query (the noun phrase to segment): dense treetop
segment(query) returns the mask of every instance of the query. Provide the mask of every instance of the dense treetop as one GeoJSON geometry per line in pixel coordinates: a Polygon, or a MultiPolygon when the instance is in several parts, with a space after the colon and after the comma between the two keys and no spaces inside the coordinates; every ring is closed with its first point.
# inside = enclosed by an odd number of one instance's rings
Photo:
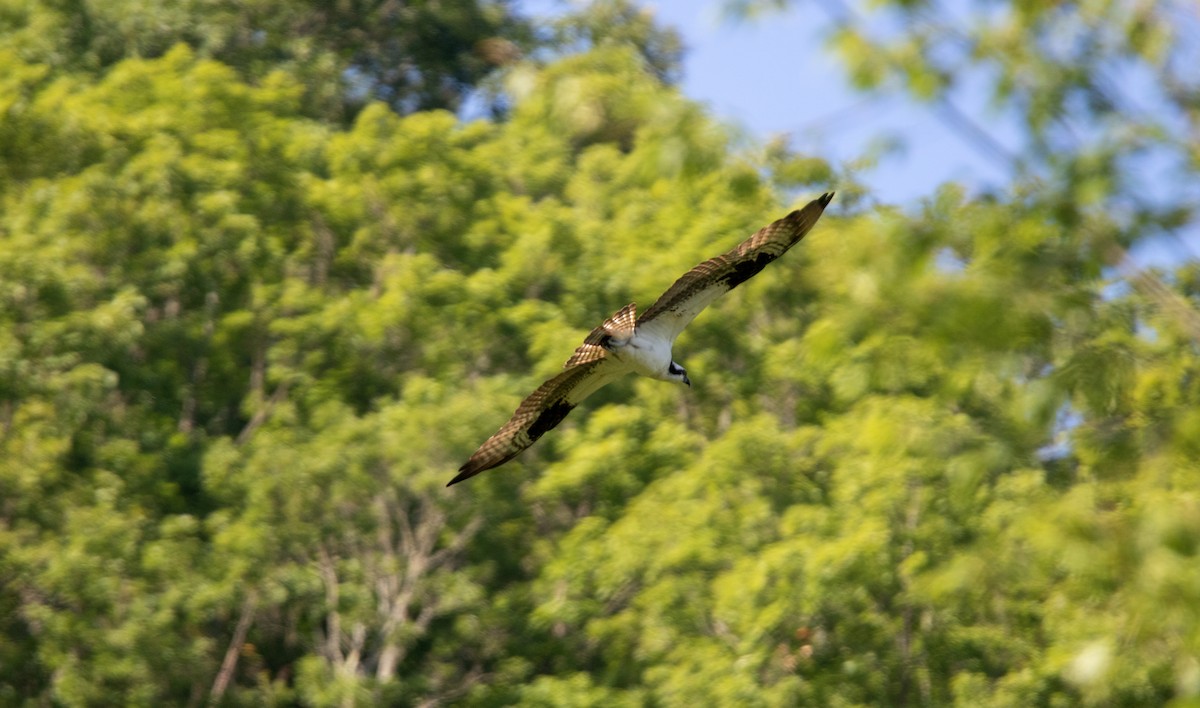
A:
{"type": "MultiPolygon", "coordinates": [[[[676,88],[678,39],[625,2],[598,2],[548,24],[518,15],[507,3],[0,3],[0,703],[19,705],[728,705],[1195,705],[1200,698],[1200,366],[1196,309],[1200,269],[1186,262],[1169,272],[1130,272],[1122,251],[1190,220],[1186,184],[1173,202],[1133,203],[1125,166],[1143,146],[1084,130],[1079,144],[1060,143],[1030,118],[1030,150],[1008,191],[971,196],[952,183],[905,209],[875,206],[849,170],[777,144],[747,148],[676,88]],[[453,470],[602,318],[632,300],[646,305],[689,267],[830,187],[839,198],[805,242],[698,318],[676,343],[694,388],[633,379],[603,390],[517,461],[446,491],[453,470]],[[473,90],[495,99],[495,117],[468,122],[450,112],[473,90]]],[[[1171,70],[1165,2],[1066,64],[1137,50],[1171,70]]],[[[1195,173],[1195,88],[1178,72],[1163,75],[1185,126],[1134,126],[1195,173]]],[[[996,74],[999,99],[1030,107],[1050,100],[1017,69],[996,74]]],[[[939,33],[917,22],[902,27],[917,78],[939,33]]],[[[1124,3],[1058,3],[1098,25],[1129,10],[1124,3]]],[[[1115,112],[1047,117],[1122,134],[1115,112]]],[[[1049,61],[1039,42],[997,56],[1049,61]]],[[[1044,15],[1014,3],[1011,17],[1041,29],[1044,15]]],[[[1095,74],[1063,70],[1064,97],[1095,74]]],[[[928,3],[876,3],[902,19],[928,3]]],[[[993,48],[996,38],[971,25],[966,34],[993,48]]],[[[858,41],[836,27],[842,50],[858,41]]]]}

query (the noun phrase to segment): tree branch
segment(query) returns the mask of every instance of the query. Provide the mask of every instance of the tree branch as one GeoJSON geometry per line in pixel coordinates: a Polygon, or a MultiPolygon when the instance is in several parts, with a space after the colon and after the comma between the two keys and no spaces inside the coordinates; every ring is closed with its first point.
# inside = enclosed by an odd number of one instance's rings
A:
{"type": "Polygon", "coordinates": [[[209,705],[215,705],[219,703],[231,681],[249,629],[253,622],[257,604],[257,595],[256,591],[251,591],[243,603],[238,621],[217,675],[210,690],[209,705]]]}

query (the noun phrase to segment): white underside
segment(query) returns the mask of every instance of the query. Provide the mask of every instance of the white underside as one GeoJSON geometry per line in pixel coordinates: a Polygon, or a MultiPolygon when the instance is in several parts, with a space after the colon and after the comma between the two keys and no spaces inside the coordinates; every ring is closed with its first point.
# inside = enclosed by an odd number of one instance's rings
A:
{"type": "Polygon", "coordinates": [[[610,343],[610,354],[634,373],[656,379],[671,380],[667,372],[672,359],[672,341],[639,328],[628,341],[622,343],[614,341],[610,343]]]}

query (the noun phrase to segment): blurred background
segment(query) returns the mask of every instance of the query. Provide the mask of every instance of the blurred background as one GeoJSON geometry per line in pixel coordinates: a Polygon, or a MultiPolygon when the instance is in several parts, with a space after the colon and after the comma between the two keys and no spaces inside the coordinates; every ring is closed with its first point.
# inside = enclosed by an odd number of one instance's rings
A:
{"type": "Polygon", "coordinates": [[[1189,0],[740,0],[672,1],[282,0],[0,2],[0,705],[256,706],[1200,705],[1200,10],[1189,0]],[[601,390],[518,460],[447,490],[455,470],[601,319],[632,300],[646,307],[681,273],[828,189],[838,197],[803,244],[701,315],[675,345],[693,388],[633,378],[601,390]]]}

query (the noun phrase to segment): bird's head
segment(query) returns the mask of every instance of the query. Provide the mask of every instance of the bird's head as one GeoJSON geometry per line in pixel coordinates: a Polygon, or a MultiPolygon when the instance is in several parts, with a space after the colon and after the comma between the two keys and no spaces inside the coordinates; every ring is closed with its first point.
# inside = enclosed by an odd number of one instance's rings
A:
{"type": "Polygon", "coordinates": [[[684,384],[690,387],[691,383],[684,368],[673,361],[671,361],[667,370],[667,380],[676,381],[684,384]]]}

